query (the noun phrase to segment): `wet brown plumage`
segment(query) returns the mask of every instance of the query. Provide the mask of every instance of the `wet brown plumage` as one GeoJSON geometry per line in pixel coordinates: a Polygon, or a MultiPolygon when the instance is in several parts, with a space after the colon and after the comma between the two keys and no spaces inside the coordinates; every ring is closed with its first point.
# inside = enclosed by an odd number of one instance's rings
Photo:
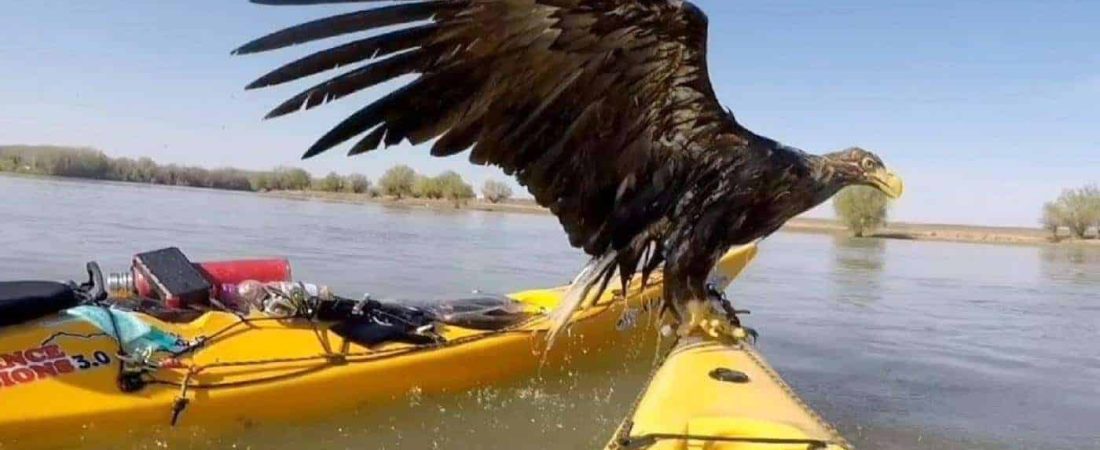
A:
{"type": "MultiPolygon", "coordinates": [[[[705,281],[717,258],[730,246],[747,243],[772,233],[788,219],[824,201],[845,185],[860,183],[891,190],[880,159],[860,149],[816,157],[745,130],[717,100],[706,70],[707,17],[692,3],[670,0],[410,0],[322,19],[277,32],[240,47],[235,54],[265,51],[325,38],[386,28],[287,64],[256,80],[248,88],[269,86],[348,66],[348,70],[308,89],[272,110],[268,118],[308,109],[406,74],[420,74],[415,80],[360,109],[323,136],[304,155],[309,158],[353,139],[350,156],[406,141],[417,144],[434,140],[432,155],[449,156],[469,149],[472,163],[497,165],[512,175],[558,217],[572,244],[594,257],[593,269],[578,285],[583,288],[556,316],[563,322],[593,286],[602,289],[617,273],[646,275],[664,263],[666,296],[676,311],[684,301],[705,299],[705,281]]],[[[351,0],[264,0],[256,3],[296,5],[347,2],[351,0]]]]}

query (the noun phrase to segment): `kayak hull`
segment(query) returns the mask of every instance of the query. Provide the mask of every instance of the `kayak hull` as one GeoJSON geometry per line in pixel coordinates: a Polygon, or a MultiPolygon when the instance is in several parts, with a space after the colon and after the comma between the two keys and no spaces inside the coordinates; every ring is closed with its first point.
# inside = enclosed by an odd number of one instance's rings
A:
{"type": "MultiPolygon", "coordinates": [[[[572,369],[642,342],[653,342],[654,329],[643,322],[662,292],[659,275],[654,283],[623,296],[613,291],[577,313],[551,352],[544,352],[548,322],[543,314],[513,328],[490,332],[451,327],[441,329],[447,344],[426,346],[393,343],[368,349],[344,340],[322,324],[254,318],[246,323],[233,314],[210,312],[187,324],[171,324],[143,317],[152,326],[190,340],[206,337],[208,344],[192,355],[181,357],[175,367],[163,367],[152,373],[152,382],[133,392],[123,392],[118,382],[117,342],[88,323],[64,315],[0,330],[0,374],[0,413],[0,449],[66,447],[82,442],[94,444],[150,428],[202,426],[204,432],[233,429],[262,421],[289,421],[350,409],[385,404],[415,394],[448,393],[492,385],[550,370],[572,369]]],[[[534,311],[545,311],[558,304],[566,288],[522,292],[510,295],[534,311]]],[[[730,251],[715,272],[723,280],[731,280],[756,256],[755,246],[730,251]]]]}

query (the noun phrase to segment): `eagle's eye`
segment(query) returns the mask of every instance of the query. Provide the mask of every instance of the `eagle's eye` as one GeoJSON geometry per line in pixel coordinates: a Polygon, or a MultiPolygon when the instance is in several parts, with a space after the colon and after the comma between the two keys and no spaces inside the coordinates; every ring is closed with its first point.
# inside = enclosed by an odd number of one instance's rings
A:
{"type": "Polygon", "coordinates": [[[871,170],[875,168],[875,163],[873,159],[871,158],[864,158],[861,163],[862,168],[865,170],[871,170]]]}

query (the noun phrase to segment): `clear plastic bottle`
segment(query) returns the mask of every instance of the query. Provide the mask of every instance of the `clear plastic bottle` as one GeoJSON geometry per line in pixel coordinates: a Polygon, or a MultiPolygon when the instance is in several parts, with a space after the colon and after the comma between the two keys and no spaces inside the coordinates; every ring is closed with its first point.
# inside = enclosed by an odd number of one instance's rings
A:
{"type": "Polygon", "coordinates": [[[235,304],[241,310],[258,310],[272,316],[283,317],[295,316],[301,313],[302,306],[315,304],[320,301],[330,301],[334,299],[334,295],[329,287],[307,283],[278,281],[265,283],[253,280],[246,280],[236,285],[225,285],[221,300],[235,304]]]}

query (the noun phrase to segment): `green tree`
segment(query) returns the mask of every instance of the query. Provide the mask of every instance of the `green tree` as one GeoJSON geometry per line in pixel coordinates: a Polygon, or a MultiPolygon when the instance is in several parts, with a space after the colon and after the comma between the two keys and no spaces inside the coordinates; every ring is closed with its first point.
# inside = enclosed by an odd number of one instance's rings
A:
{"type": "Polygon", "coordinates": [[[443,191],[442,186],[437,178],[425,176],[422,175],[417,177],[413,187],[413,196],[417,198],[438,199],[443,198],[443,191]]]}
{"type": "Polygon", "coordinates": [[[282,167],[276,168],[272,176],[272,184],[271,189],[282,190],[299,190],[297,191],[308,190],[312,185],[312,178],[308,172],[301,168],[282,167]]]}
{"type": "Polygon", "coordinates": [[[132,182],[131,176],[134,174],[136,166],[136,161],[128,158],[117,158],[112,161],[109,173],[108,178],[112,180],[119,181],[132,182]]]}
{"type": "Polygon", "coordinates": [[[6,171],[17,172],[22,171],[23,162],[21,155],[15,152],[8,153],[4,149],[0,149],[0,171],[6,171]]]}
{"type": "Polygon", "coordinates": [[[495,204],[510,199],[513,193],[510,187],[505,183],[493,180],[488,180],[483,184],[482,191],[484,199],[495,204]]]}
{"type": "Polygon", "coordinates": [[[1066,223],[1064,218],[1065,214],[1058,202],[1048,202],[1044,204],[1043,210],[1043,214],[1040,221],[1044,229],[1048,230],[1051,234],[1053,240],[1057,241],[1059,238],[1059,229],[1066,223]]]}
{"type": "Polygon", "coordinates": [[[344,190],[344,179],[338,174],[334,172],[331,172],[319,181],[318,189],[325,192],[339,192],[344,190]]]}
{"type": "Polygon", "coordinates": [[[841,222],[857,237],[861,237],[885,224],[887,218],[888,200],[885,195],[876,189],[864,186],[853,186],[844,189],[834,197],[833,202],[834,209],[841,222]]]}
{"type": "Polygon", "coordinates": [[[210,170],[207,176],[208,183],[207,188],[243,191],[252,191],[252,185],[247,174],[240,170],[228,168],[210,170]]]}
{"type": "Polygon", "coordinates": [[[473,198],[476,196],[472,186],[466,183],[458,173],[451,171],[447,171],[436,177],[436,182],[439,184],[445,198],[453,200],[455,208],[459,208],[463,201],[473,198]]]}
{"type": "Polygon", "coordinates": [[[147,157],[138,158],[134,171],[135,171],[131,178],[134,181],[149,183],[153,183],[159,171],[158,165],[151,159],[147,157]]]}
{"type": "Polygon", "coordinates": [[[267,172],[262,172],[253,175],[250,179],[252,190],[261,192],[273,189],[272,186],[272,175],[267,172]]]}
{"type": "Polygon", "coordinates": [[[188,166],[184,166],[180,168],[176,184],[181,186],[198,187],[210,187],[212,184],[209,171],[203,169],[198,167],[188,166]]]}
{"type": "Polygon", "coordinates": [[[50,175],[65,177],[100,179],[107,179],[110,172],[110,162],[106,155],[101,152],[89,149],[70,149],[66,151],[60,151],[51,158],[47,168],[46,173],[50,175]]]}
{"type": "Polygon", "coordinates": [[[151,182],[155,184],[168,185],[174,185],[177,177],[178,167],[174,165],[169,165],[165,166],[158,166],[152,179],[151,182]]]}
{"type": "Polygon", "coordinates": [[[345,188],[350,192],[360,194],[367,193],[371,188],[371,184],[368,178],[361,174],[353,174],[348,176],[345,182],[345,188]]]}
{"type": "Polygon", "coordinates": [[[1072,234],[1078,238],[1085,238],[1089,228],[1095,226],[1100,227],[1100,188],[1096,185],[1089,185],[1081,188],[1064,190],[1056,202],[1062,213],[1063,225],[1069,228],[1072,234]]]}
{"type": "Polygon", "coordinates": [[[312,177],[306,170],[299,168],[290,168],[286,173],[288,189],[297,190],[307,190],[312,184],[312,177]]]}
{"type": "Polygon", "coordinates": [[[379,181],[379,186],[383,194],[399,199],[413,194],[413,189],[416,178],[416,173],[409,167],[405,165],[398,165],[389,169],[382,177],[379,181]]]}

